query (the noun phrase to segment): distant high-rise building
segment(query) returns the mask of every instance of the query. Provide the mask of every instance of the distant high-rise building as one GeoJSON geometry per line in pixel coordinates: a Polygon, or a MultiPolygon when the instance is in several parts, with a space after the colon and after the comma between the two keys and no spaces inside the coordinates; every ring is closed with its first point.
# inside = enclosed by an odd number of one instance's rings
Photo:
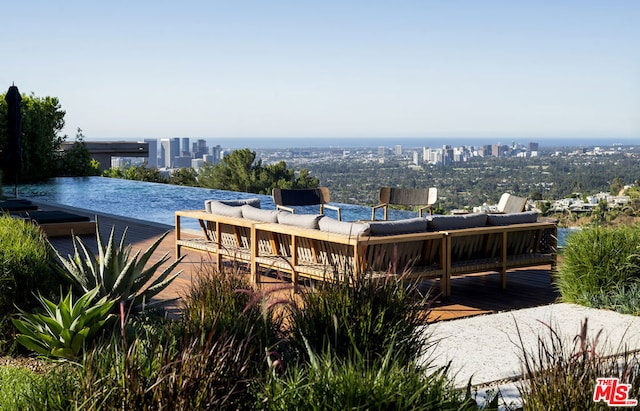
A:
{"type": "Polygon", "coordinates": [[[534,152],[540,151],[539,150],[539,143],[535,142],[529,142],[528,147],[529,151],[534,152]]]}
{"type": "Polygon", "coordinates": [[[442,151],[444,152],[443,164],[448,165],[450,165],[454,160],[454,149],[449,146],[447,146],[448,148],[442,151]]]}
{"type": "Polygon", "coordinates": [[[175,167],[174,162],[175,164],[175,158],[180,157],[180,139],[178,138],[172,138],[170,142],[171,149],[170,147],[171,156],[170,160],[171,162],[171,166],[169,167],[175,167]]]}
{"type": "Polygon", "coordinates": [[[378,154],[380,157],[384,157],[385,153],[386,150],[384,146],[379,146],[378,149],[378,154]]]}
{"type": "Polygon", "coordinates": [[[186,168],[191,167],[191,162],[192,158],[189,154],[189,156],[180,156],[174,157],[173,164],[172,168],[186,168]]]}
{"type": "Polygon", "coordinates": [[[168,168],[167,164],[170,164],[169,156],[170,154],[170,140],[168,139],[161,139],[160,150],[160,156],[159,154],[160,161],[160,165],[163,167],[168,168]]]}
{"type": "Polygon", "coordinates": [[[208,149],[207,145],[206,140],[202,139],[198,139],[196,143],[194,143],[193,148],[194,146],[193,153],[192,153],[194,158],[201,158],[206,154],[208,153],[208,149]]]}
{"type": "Polygon", "coordinates": [[[219,163],[222,157],[221,147],[220,145],[216,145],[211,147],[210,148],[209,152],[210,150],[211,161],[208,161],[212,164],[216,164],[219,163]]]}
{"type": "Polygon", "coordinates": [[[186,156],[190,156],[190,153],[191,155],[189,144],[190,146],[190,141],[189,137],[184,137],[180,140],[182,140],[182,149],[180,154],[176,154],[177,157],[177,155],[186,156]]]}
{"type": "Polygon", "coordinates": [[[395,145],[394,150],[396,156],[398,156],[402,155],[402,146],[400,145],[395,145]]]}
{"type": "Polygon", "coordinates": [[[157,143],[158,143],[157,139],[144,139],[143,142],[148,144],[149,157],[146,159],[148,167],[154,167],[154,168],[158,166],[158,147],[157,143]]]}
{"type": "Polygon", "coordinates": [[[161,139],[161,156],[164,160],[163,166],[167,168],[174,168],[175,158],[180,156],[180,138],[172,138],[170,139],[161,139]]]}

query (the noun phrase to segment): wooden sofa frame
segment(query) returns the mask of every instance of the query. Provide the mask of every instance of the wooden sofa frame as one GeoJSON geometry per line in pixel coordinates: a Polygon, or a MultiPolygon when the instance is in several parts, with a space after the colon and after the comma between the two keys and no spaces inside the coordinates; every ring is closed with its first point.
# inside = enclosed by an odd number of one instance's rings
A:
{"type": "Polygon", "coordinates": [[[380,277],[391,274],[402,275],[406,280],[440,279],[441,292],[446,296],[451,295],[451,278],[457,275],[493,271],[500,272],[502,287],[506,287],[506,273],[509,269],[547,264],[556,265],[556,222],[542,222],[501,226],[491,226],[445,231],[429,231],[417,233],[380,236],[366,235],[351,236],[277,223],[265,223],[243,218],[222,216],[199,210],[184,210],[175,213],[175,232],[176,258],[180,257],[185,249],[213,255],[219,267],[225,259],[249,264],[252,281],[258,283],[260,270],[274,270],[289,274],[294,285],[303,277],[326,281],[346,278],[350,275],[380,277]],[[182,232],[182,218],[198,219],[203,235],[191,235],[182,232]]]}
{"type": "Polygon", "coordinates": [[[507,281],[507,271],[512,269],[550,264],[552,273],[555,269],[557,262],[557,223],[551,220],[532,223],[525,223],[497,226],[488,226],[446,231],[446,288],[445,295],[451,295],[451,278],[457,275],[497,271],[500,275],[501,287],[506,289],[507,281]]]}

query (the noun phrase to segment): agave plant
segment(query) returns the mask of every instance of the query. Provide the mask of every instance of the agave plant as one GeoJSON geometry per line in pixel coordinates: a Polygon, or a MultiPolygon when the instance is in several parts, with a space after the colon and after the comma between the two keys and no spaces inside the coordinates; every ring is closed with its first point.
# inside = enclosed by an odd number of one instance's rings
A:
{"type": "Polygon", "coordinates": [[[157,271],[169,258],[168,252],[156,262],[146,267],[152,255],[169,232],[164,233],[143,253],[139,250],[131,256],[132,245],[125,245],[127,229],[125,228],[118,246],[114,243],[115,227],[112,227],[108,243],[104,246],[97,226],[96,232],[98,251],[97,257],[89,251],[79,236],[73,237],[74,255],[64,258],[55,248],[51,247],[55,253],[56,267],[59,272],[71,281],[74,287],[83,294],[97,287],[99,296],[121,301],[136,308],[149,302],[151,298],[166,288],[181,272],[171,273],[181,261],[182,256],[163,270],[156,278],[151,281],[157,271]]]}
{"type": "Polygon", "coordinates": [[[70,289],[66,296],[61,295],[60,302],[57,304],[39,295],[38,298],[46,313],[28,313],[19,309],[21,318],[12,320],[20,334],[16,335],[16,340],[25,347],[42,355],[59,357],[69,359],[75,359],[87,340],[91,338],[113,315],[109,313],[115,302],[104,297],[94,303],[93,302],[98,293],[98,287],[86,293],[75,302],[70,289]]]}

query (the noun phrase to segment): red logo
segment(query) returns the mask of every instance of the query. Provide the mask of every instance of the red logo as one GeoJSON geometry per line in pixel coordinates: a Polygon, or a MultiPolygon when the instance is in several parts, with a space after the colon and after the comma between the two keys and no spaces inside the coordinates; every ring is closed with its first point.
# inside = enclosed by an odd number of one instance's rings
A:
{"type": "Polygon", "coordinates": [[[609,406],[615,406],[619,407],[626,406],[637,406],[639,402],[635,399],[629,399],[629,392],[631,388],[631,384],[621,384],[618,378],[598,378],[597,383],[594,390],[593,399],[594,402],[604,401],[609,406]]]}

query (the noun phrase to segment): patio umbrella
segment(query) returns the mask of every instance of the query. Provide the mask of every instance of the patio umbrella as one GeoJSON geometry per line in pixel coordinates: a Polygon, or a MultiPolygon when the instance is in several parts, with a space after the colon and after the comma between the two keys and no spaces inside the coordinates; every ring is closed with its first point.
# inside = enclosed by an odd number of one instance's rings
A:
{"type": "Polygon", "coordinates": [[[13,85],[9,88],[5,98],[7,105],[7,134],[5,156],[5,171],[14,177],[15,190],[15,197],[18,198],[18,181],[22,168],[22,154],[21,131],[21,96],[17,87],[13,85]]]}

